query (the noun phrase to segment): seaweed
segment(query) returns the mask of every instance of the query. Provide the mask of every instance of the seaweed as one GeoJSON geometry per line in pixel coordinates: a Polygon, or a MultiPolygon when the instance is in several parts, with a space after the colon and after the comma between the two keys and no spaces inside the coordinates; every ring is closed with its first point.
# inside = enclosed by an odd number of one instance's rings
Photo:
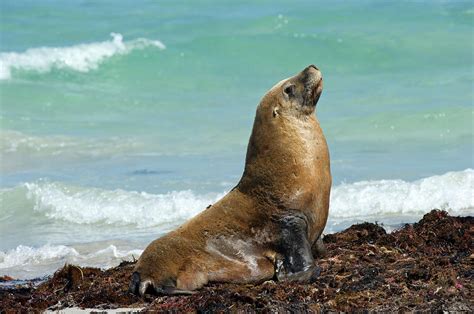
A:
{"type": "MultiPolygon", "coordinates": [[[[445,211],[433,210],[422,218],[418,223],[407,225],[389,234],[379,225],[370,223],[357,224],[339,233],[327,235],[323,239],[327,249],[326,256],[316,261],[321,273],[314,282],[308,284],[267,281],[256,285],[218,284],[209,285],[192,295],[180,296],[161,296],[145,295],[144,299],[127,292],[134,262],[124,262],[117,267],[106,270],[70,265],[66,265],[40,285],[27,285],[6,289],[0,288],[0,307],[3,312],[57,310],[69,307],[112,309],[120,307],[142,308],[147,311],[198,312],[318,312],[341,311],[413,311],[422,312],[445,311],[460,311],[473,312],[473,262],[472,241],[474,233],[474,217],[450,217],[445,211]]],[[[8,281],[13,279],[5,275],[1,280],[8,281]]]]}

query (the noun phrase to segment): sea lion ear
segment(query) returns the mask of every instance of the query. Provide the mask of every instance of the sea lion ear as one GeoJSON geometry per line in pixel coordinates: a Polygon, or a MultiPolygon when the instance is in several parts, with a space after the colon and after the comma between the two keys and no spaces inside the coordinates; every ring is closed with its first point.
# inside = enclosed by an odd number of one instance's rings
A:
{"type": "Polygon", "coordinates": [[[278,107],[274,107],[272,111],[272,114],[274,118],[278,116],[279,114],[279,109],[278,107]]]}

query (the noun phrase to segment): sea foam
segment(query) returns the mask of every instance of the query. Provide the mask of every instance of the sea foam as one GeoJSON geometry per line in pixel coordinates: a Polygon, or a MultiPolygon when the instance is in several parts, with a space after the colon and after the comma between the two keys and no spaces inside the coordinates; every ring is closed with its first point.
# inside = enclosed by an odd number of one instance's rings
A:
{"type": "Polygon", "coordinates": [[[434,208],[446,210],[454,215],[471,215],[474,211],[474,169],[467,169],[463,171],[451,172],[429,177],[412,182],[408,182],[401,180],[384,180],[364,181],[336,186],[332,190],[330,208],[330,217],[335,218],[370,217],[378,216],[382,219],[384,215],[405,215],[422,214],[434,208]]]}
{"type": "MultiPolygon", "coordinates": [[[[176,191],[163,194],[154,194],[121,190],[110,190],[69,185],[58,182],[36,181],[12,188],[0,190],[0,202],[8,194],[28,201],[20,204],[29,204],[30,208],[24,209],[43,215],[53,223],[57,221],[67,221],[68,228],[74,229],[74,224],[88,224],[101,230],[101,224],[114,225],[129,232],[127,238],[132,239],[133,228],[154,227],[149,229],[135,229],[135,231],[146,235],[146,240],[139,238],[137,243],[119,244],[111,241],[106,244],[102,242],[94,242],[75,245],[46,245],[35,247],[20,245],[13,249],[0,252],[0,272],[19,278],[32,278],[51,273],[66,263],[71,263],[83,266],[110,267],[117,265],[123,259],[129,260],[139,257],[145,245],[149,242],[148,237],[153,238],[192,217],[222,197],[225,193],[198,194],[192,191],[176,191]]],[[[462,171],[451,172],[410,182],[399,180],[379,180],[340,184],[332,189],[329,221],[325,232],[334,232],[353,223],[364,221],[377,221],[390,224],[395,216],[397,223],[415,221],[433,208],[446,209],[451,215],[472,215],[474,211],[474,169],[467,169],[462,171]]],[[[104,240],[108,233],[104,228],[104,240]]]]}
{"type": "Polygon", "coordinates": [[[28,246],[20,245],[14,249],[4,252],[0,251],[0,269],[8,268],[16,266],[27,265],[32,265],[50,262],[50,261],[60,259],[72,259],[80,255],[75,249],[62,245],[55,246],[45,245],[39,248],[33,248],[28,246]]]}
{"type": "MultiPolygon", "coordinates": [[[[190,190],[169,192],[164,194],[154,194],[121,190],[109,190],[71,186],[56,182],[39,181],[25,184],[27,197],[34,202],[34,210],[43,214],[52,219],[57,219],[79,224],[96,224],[135,225],[139,227],[174,225],[192,217],[221,198],[226,192],[199,195],[190,190]]],[[[421,215],[435,208],[444,209],[454,215],[468,215],[474,212],[474,169],[467,169],[463,171],[451,172],[410,182],[399,180],[379,180],[340,184],[332,188],[330,207],[330,218],[334,220],[350,218],[366,218],[375,217],[381,221],[385,216],[402,215],[421,215]]]]}
{"type": "Polygon", "coordinates": [[[125,191],[120,189],[114,190],[106,190],[95,188],[86,188],[70,186],[53,182],[38,182],[34,183],[26,183],[27,197],[35,202],[34,210],[43,213],[49,218],[62,220],[80,224],[93,224],[97,223],[121,225],[135,224],[139,227],[146,227],[175,224],[183,221],[193,216],[209,205],[221,198],[223,194],[212,193],[204,195],[198,195],[189,190],[171,192],[157,195],[144,192],[125,191]]]}
{"type": "Polygon", "coordinates": [[[33,247],[22,245],[7,251],[0,251],[0,271],[20,279],[33,278],[52,272],[66,263],[94,267],[107,268],[115,266],[124,260],[131,260],[140,256],[143,250],[139,249],[134,249],[130,250],[124,249],[119,249],[114,245],[109,245],[104,248],[92,251],[85,251],[71,246],[47,244],[39,247],[33,247]]]}
{"type": "Polygon", "coordinates": [[[86,72],[97,69],[103,61],[115,55],[124,55],[136,50],[143,49],[149,47],[154,47],[161,50],[166,48],[162,41],[139,38],[129,41],[123,41],[123,36],[118,33],[111,33],[112,39],[107,41],[82,44],[67,47],[46,47],[32,48],[20,53],[14,52],[4,52],[0,53],[0,80],[10,79],[12,75],[12,70],[21,70],[34,71],[42,73],[48,72],[55,68],[58,69],[68,69],[81,72],[86,72]]]}

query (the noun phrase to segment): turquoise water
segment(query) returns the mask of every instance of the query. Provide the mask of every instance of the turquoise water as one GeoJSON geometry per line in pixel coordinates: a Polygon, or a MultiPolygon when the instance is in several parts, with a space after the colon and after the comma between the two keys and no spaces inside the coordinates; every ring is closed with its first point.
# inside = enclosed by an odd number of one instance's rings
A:
{"type": "Polygon", "coordinates": [[[1,154],[0,271],[23,277],[47,273],[66,260],[104,266],[139,252],[150,240],[192,216],[227,192],[239,180],[257,103],[270,86],[314,63],[323,71],[325,88],[318,105],[318,115],[330,147],[334,184],[328,233],[363,219],[393,224],[415,220],[432,207],[442,207],[456,214],[472,214],[473,202],[473,29],[474,6],[471,1],[365,1],[324,3],[319,1],[284,2],[280,1],[201,1],[197,2],[167,1],[4,1],[0,2],[0,150],[1,154]]]}

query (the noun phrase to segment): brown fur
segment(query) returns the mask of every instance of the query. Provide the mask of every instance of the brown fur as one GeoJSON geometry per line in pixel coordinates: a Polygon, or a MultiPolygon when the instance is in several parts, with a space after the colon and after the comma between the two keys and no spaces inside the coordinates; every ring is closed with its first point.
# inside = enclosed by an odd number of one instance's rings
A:
{"type": "Polygon", "coordinates": [[[319,238],[325,226],[328,214],[331,179],[328,148],[324,136],[314,112],[314,105],[322,91],[322,80],[320,72],[312,65],[297,75],[275,85],[263,98],[257,109],[253,130],[249,142],[244,173],[238,185],[219,201],[177,229],[154,241],[148,246],[140,258],[135,269],[139,283],[139,291],[142,295],[150,284],[156,291],[166,293],[178,293],[197,289],[209,282],[235,282],[240,283],[264,281],[275,277],[275,257],[285,252],[278,252],[274,244],[279,236],[279,230],[274,218],[295,212],[303,214],[307,223],[307,237],[311,246],[319,238]],[[290,98],[286,92],[289,85],[299,97],[290,98]]]}

